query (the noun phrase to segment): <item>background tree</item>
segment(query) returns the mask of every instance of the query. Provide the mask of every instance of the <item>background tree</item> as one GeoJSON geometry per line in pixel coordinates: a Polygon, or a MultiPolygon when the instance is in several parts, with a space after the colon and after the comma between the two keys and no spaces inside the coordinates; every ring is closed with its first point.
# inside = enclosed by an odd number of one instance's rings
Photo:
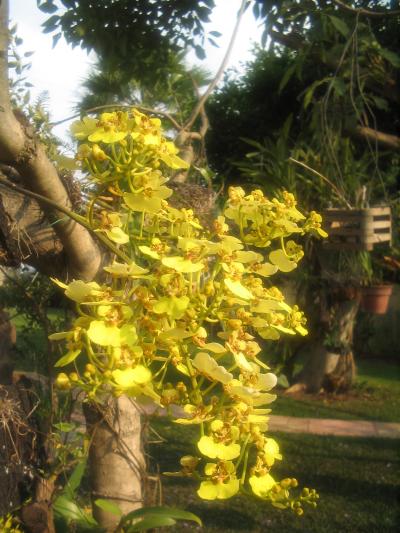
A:
{"type": "MultiPolygon", "coordinates": [[[[322,2],[255,2],[254,9],[256,17],[267,20],[264,40],[269,42],[269,51],[258,50],[255,60],[247,65],[244,74],[238,77],[233,73],[207,106],[211,124],[223,124],[224,136],[219,136],[211,129],[207,141],[209,159],[213,168],[221,173],[236,175],[236,180],[253,182],[269,191],[282,187],[290,189],[311,209],[323,206],[364,207],[390,201],[394,214],[398,211],[398,178],[399,158],[397,77],[400,64],[399,49],[396,39],[399,11],[383,9],[378,2],[360,2],[346,5],[342,2],[326,1],[322,2]],[[229,155],[221,165],[221,153],[229,155]]],[[[311,292],[307,297],[316,312],[311,330],[322,333],[310,346],[308,339],[304,348],[313,355],[299,378],[309,390],[318,390],[324,384],[328,389],[348,387],[354,375],[354,364],[351,347],[357,302],[340,302],[332,296],[332,286],[340,287],[345,283],[359,284],[364,276],[362,254],[344,252],[329,255],[320,251],[315,254],[314,268],[302,276],[311,292]],[[328,365],[328,345],[339,363],[348,362],[341,368],[328,365]],[[339,349],[344,352],[344,357],[336,358],[339,349]]]]}

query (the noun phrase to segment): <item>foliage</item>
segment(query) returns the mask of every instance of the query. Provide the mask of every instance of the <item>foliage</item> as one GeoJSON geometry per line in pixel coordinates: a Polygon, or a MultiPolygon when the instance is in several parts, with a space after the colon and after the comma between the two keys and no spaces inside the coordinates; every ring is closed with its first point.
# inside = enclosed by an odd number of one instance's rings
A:
{"type": "MultiPolygon", "coordinates": [[[[205,37],[203,24],[209,21],[209,17],[214,5],[214,0],[188,1],[182,2],[175,0],[164,3],[161,10],[159,3],[146,0],[110,0],[99,2],[92,2],[88,0],[61,0],[62,8],[53,0],[38,0],[38,8],[51,15],[43,25],[45,33],[54,33],[53,40],[55,44],[62,34],[72,46],[80,46],[88,51],[94,50],[102,60],[106,60],[115,66],[124,66],[136,78],[154,69],[168,73],[168,54],[170,50],[177,51],[192,46],[199,57],[204,57],[203,45],[205,37]]],[[[212,34],[208,39],[216,37],[212,34]]]]}
{"type": "MultiPolygon", "coordinates": [[[[253,58],[244,64],[241,71],[230,70],[225,74],[224,82],[211,97],[206,106],[211,125],[218,124],[218,128],[211,128],[206,139],[208,155],[211,165],[223,175],[229,177],[230,182],[235,180],[237,170],[232,163],[243,159],[249,150],[247,140],[251,139],[261,143],[264,138],[271,139],[281,131],[283,125],[291,115],[297,116],[299,105],[297,98],[303,87],[303,82],[294,78],[279,92],[279,87],[281,79],[294,62],[292,53],[277,55],[271,51],[265,51],[258,47],[253,48],[253,58]]],[[[299,123],[292,120],[291,139],[298,134],[299,123]]],[[[266,181],[263,175],[260,179],[251,179],[251,183],[264,186],[266,181]]],[[[280,179],[272,173],[267,178],[280,179]]],[[[245,178],[250,181],[247,173],[237,179],[245,178]]],[[[285,164],[286,154],[280,163],[285,164]]]]}
{"type": "Polygon", "coordinates": [[[79,110],[87,110],[101,105],[112,104],[143,105],[155,109],[166,109],[175,116],[177,121],[182,124],[187,120],[197,100],[197,90],[210,82],[210,75],[204,68],[196,67],[189,69],[185,63],[183,53],[169,52],[166,62],[162,67],[162,73],[157,68],[145,73],[141,72],[137,78],[129,69],[112,67],[106,62],[100,60],[82,84],[86,91],[79,105],[79,110]]]}
{"type": "Polygon", "coordinates": [[[201,526],[202,524],[201,520],[194,514],[183,510],[165,506],[151,507],[146,507],[138,509],[122,516],[120,508],[106,500],[97,499],[95,503],[104,510],[112,513],[121,518],[117,528],[117,532],[122,531],[127,533],[131,533],[139,531],[146,531],[154,528],[175,526],[178,520],[195,522],[201,526]]]}
{"type": "Polygon", "coordinates": [[[267,199],[259,189],[248,195],[240,188],[231,188],[226,206],[210,229],[203,228],[190,209],[175,209],[166,202],[173,192],[167,186],[166,172],[186,167],[173,144],[162,136],[159,120],[145,116],[135,109],[130,113],[104,113],[97,119],[86,117],[72,125],[72,131],[80,142],[77,157],[93,185],[86,223],[115,255],[115,260],[104,268],[106,278],[104,283],[76,281],[67,284],[56,282],[77,305],[78,316],[70,330],[53,334],[51,340],[67,340],[67,352],[56,364],[57,368],[74,364],[74,372],[59,374],[56,381],[61,390],[80,387],[91,401],[101,401],[106,394],[134,396],[138,402],[151,400],[162,406],[181,405],[183,414],[175,419],[176,424],[197,426],[200,430],[197,451],[203,458],[185,455],[180,462],[182,471],[170,474],[196,478],[200,483],[197,494],[204,499],[225,499],[251,487],[254,494],[280,508],[290,508],[301,515],[303,502],[315,506],[316,491],[304,491],[293,497],[288,490],[298,485],[291,477],[276,482],[269,472],[281,455],[276,441],[264,435],[270,410],[263,408],[277,398],[269,392],[276,384],[277,378],[258,356],[261,350],[254,338],[253,332],[266,339],[279,339],[281,334],[306,335],[305,318],[298,308],[287,305],[281,292],[267,280],[276,272],[291,272],[303,257],[302,247],[290,237],[307,234],[326,235],[321,229],[321,217],[313,211],[307,219],[297,208],[294,196],[285,191],[279,199],[267,199]],[[267,248],[267,259],[261,252],[267,248]],[[207,463],[200,469],[202,459],[207,463]]]}
{"type": "MultiPolygon", "coordinates": [[[[306,2],[262,1],[254,3],[255,17],[265,22],[265,43],[268,50],[259,50],[240,76],[229,78],[207,106],[211,122],[222,126],[223,135],[211,132],[206,144],[213,169],[235,177],[237,181],[247,180],[269,193],[274,190],[284,188],[295,194],[301,204],[309,209],[337,206],[361,208],[384,203],[391,205],[395,228],[400,197],[398,192],[399,152],[396,84],[398,79],[399,53],[397,34],[399,16],[370,17],[341,9],[334,0],[313,0],[306,2]],[[388,133],[393,135],[393,144],[383,144],[382,137],[368,138],[361,134],[366,128],[370,134],[388,133]]],[[[315,249],[298,279],[302,289],[308,291],[306,300],[313,303],[334,284],[359,284],[366,281],[368,266],[362,255],[349,251],[330,254],[328,264],[325,253],[315,249]]],[[[382,255],[392,255],[378,248],[369,259],[373,266],[370,278],[377,278],[381,269],[387,280],[387,270],[377,267],[382,255]]],[[[351,6],[385,11],[380,2],[351,2],[351,6]]],[[[284,352],[294,354],[286,358],[285,363],[292,364],[298,347],[290,338],[284,352]]],[[[311,328],[317,332],[322,330],[320,313],[315,318],[319,326],[311,328]]],[[[290,377],[290,368],[286,364],[285,372],[290,377]]],[[[392,280],[396,272],[390,274],[392,280]]]]}
{"type": "Polygon", "coordinates": [[[22,52],[21,47],[23,43],[23,39],[17,35],[17,24],[14,24],[9,30],[9,34],[8,65],[10,72],[9,77],[9,81],[13,104],[17,107],[22,107],[28,104],[30,97],[30,89],[32,85],[27,79],[26,75],[31,68],[31,64],[28,58],[31,57],[34,52],[30,51],[22,52]]]}
{"type": "MultiPolygon", "coordinates": [[[[255,174],[259,183],[263,181],[268,188],[270,180],[286,179],[288,170],[282,167],[279,177],[268,169],[271,159],[275,166],[285,166],[271,144],[286,143],[286,161],[290,156],[305,162],[329,180],[324,180],[300,168],[296,171],[306,187],[304,176],[313,183],[318,196],[314,202],[326,201],[333,195],[335,203],[359,207],[389,199],[395,195],[399,162],[398,154],[399,140],[396,136],[398,129],[396,107],[399,101],[396,86],[400,61],[398,42],[396,38],[399,16],[369,16],[345,10],[333,0],[313,0],[309,3],[299,2],[291,3],[280,1],[256,1],[253,6],[256,17],[265,22],[264,42],[268,38],[268,51],[258,50],[254,60],[249,63],[239,77],[231,77],[209,105],[210,122],[221,124],[228,142],[210,136],[208,147],[214,168],[221,170],[221,150],[235,161],[245,154],[246,146],[232,139],[233,135],[261,143],[258,158],[254,152],[247,164],[255,174]],[[394,135],[386,145],[383,133],[394,135]]],[[[357,2],[356,7],[362,6],[384,12],[379,2],[357,2]]],[[[248,176],[248,167],[243,176],[248,176]]]]}
{"type": "Polygon", "coordinates": [[[17,362],[18,370],[35,370],[45,374],[51,371],[56,355],[54,348],[47,338],[51,331],[64,327],[69,320],[69,312],[65,302],[60,302],[59,294],[48,278],[30,269],[23,269],[19,271],[3,271],[7,274],[4,281],[0,288],[0,299],[4,307],[10,309],[13,320],[19,327],[16,346],[17,362]],[[48,311],[53,308],[52,312],[48,311]]]}
{"type": "Polygon", "coordinates": [[[4,533],[22,533],[22,529],[20,529],[20,525],[19,520],[14,517],[10,514],[6,514],[8,515],[2,516],[0,518],[0,530],[4,533]]]}

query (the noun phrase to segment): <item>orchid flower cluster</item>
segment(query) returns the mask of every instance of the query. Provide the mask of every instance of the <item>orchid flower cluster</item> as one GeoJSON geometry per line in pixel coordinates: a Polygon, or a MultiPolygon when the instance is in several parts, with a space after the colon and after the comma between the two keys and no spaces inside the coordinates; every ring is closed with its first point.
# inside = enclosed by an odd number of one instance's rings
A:
{"type": "Polygon", "coordinates": [[[278,443],[267,435],[269,406],[277,396],[271,392],[278,380],[262,359],[257,337],[275,341],[282,335],[307,335],[305,317],[297,306],[290,307],[272,280],[274,274],[294,270],[304,254],[301,247],[293,238],[307,233],[325,236],[319,215],[313,211],[307,218],[297,209],[294,195],[284,191],[279,199],[268,199],[260,189],[247,194],[239,187],[231,187],[225,208],[209,228],[202,227],[192,210],[175,208],[169,204],[168,172],[187,167],[173,143],[163,138],[160,119],[149,117],[134,109],[128,113],[103,113],[98,119],[86,117],[72,125],[72,131],[79,143],[77,158],[91,182],[92,199],[87,212],[86,222],[113,254],[100,282],[73,281],[67,284],[56,282],[76,304],[78,315],[70,331],[52,334],[52,340],[66,340],[67,350],[55,366],[72,368],[58,375],[57,384],[60,389],[80,387],[91,401],[101,402],[105,395],[127,395],[139,402],[154,402],[176,414],[174,423],[199,427],[199,438],[195,453],[181,458],[181,469],[176,475],[193,477],[199,481],[198,496],[207,500],[230,498],[240,491],[248,491],[280,508],[290,508],[301,515],[303,502],[315,507],[318,496],[314,490],[305,489],[295,497],[289,490],[297,486],[296,479],[287,478],[278,482],[270,473],[274,463],[282,459],[278,443]]]}

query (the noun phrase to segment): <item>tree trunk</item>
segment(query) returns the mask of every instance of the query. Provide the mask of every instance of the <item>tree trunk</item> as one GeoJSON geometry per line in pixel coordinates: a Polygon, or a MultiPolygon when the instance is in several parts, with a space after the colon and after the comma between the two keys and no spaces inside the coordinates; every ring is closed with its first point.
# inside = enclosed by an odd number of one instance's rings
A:
{"type": "Polygon", "coordinates": [[[97,499],[104,499],[117,504],[121,511],[125,514],[142,506],[144,497],[143,488],[146,469],[142,443],[140,412],[134,402],[125,396],[117,398],[110,398],[105,406],[96,406],[92,404],[84,404],[84,412],[91,441],[89,456],[90,478],[94,517],[102,528],[109,532],[114,531],[119,519],[114,515],[105,511],[93,503],[97,499]]]}
{"type": "Polygon", "coordinates": [[[337,392],[349,390],[355,377],[356,369],[352,347],[354,326],[359,304],[357,300],[346,300],[334,302],[329,310],[330,319],[327,329],[334,338],[337,349],[326,347],[326,332],[319,336],[311,343],[306,345],[308,356],[307,360],[294,385],[287,390],[288,394],[303,391],[313,393],[318,392],[322,389],[328,392],[337,392]]]}

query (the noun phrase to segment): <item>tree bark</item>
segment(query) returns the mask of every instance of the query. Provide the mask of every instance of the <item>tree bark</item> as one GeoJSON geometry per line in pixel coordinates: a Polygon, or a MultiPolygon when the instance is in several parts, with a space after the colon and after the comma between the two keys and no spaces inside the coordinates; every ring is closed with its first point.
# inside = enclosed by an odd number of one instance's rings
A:
{"type": "Polygon", "coordinates": [[[320,328],[321,330],[337,332],[335,342],[340,348],[330,348],[325,346],[326,334],[322,333],[311,343],[307,345],[307,352],[308,356],[305,365],[296,379],[296,383],[287,390],[288,394],[302,391],[312,393],[317,393],[323,390],[327,392],[340,392],[347,391],[351,386],[355,378],[356,370],[352,346],[355,321],[359,304],[357,300],[347,300],[343,301],[336,301],[328,311],[331,317],[328,327],[320,328]]]}
{"type": "MultiPolygon", "coordinates": [[[[8,0],[2,0],[0,4],[0,162],[11,166],[17,170],[27,188],[52,200],[59,205],[71,209],[71,203],[67,192],[54,166],[48,158],[45,149],[37,139],[30,128],[22,125],[17,119],[12,109],[9,92],[8,71],[8,0]]],[[[65,250],[68,261],[70,275],[88,280],[93,278],[99,270],[101,259],[100,252],[88,231],[76,222],[66,217],[59,212],[43,204],[43,210],[51,222],[56,222],[53,227],[65,250]]]]}
{"type": "Polygon", "coordinates": [[[384,147],[396,151],[400,151],[400,137],[390,134],[386,133],[364,126],[357,126],[354,130],[350,131],[351,134],[361,139],[369,141],[371,143],[378,143],[384,147]]]}
{"type": "Polygon", "coordinates": [[[53,228],[48,222],[43,211],[37,202],[0,184],[0,264],[4,266],[18,266],[22,263],[27,263],[46,275],[56,276],[65,279],[68,273],[68,263],[63,246],[53,228]]]}
{"type": "Polygon", "coordinates": [[[105,511],[94,504],[96,499],[105,499],[117,505],[124,514],[143,506],[143,482],[146,469],[142,443],[140,412],[134,402],[124,395],[116,399],[110,397],[106,404],[101,406],[90,404],[84,404],[84,412],[91,441],[89,453],[89,459],[91,490],[94,517],[102,528],[109,532],[115,531],[119,519],[114,515],[105,511]]]}

